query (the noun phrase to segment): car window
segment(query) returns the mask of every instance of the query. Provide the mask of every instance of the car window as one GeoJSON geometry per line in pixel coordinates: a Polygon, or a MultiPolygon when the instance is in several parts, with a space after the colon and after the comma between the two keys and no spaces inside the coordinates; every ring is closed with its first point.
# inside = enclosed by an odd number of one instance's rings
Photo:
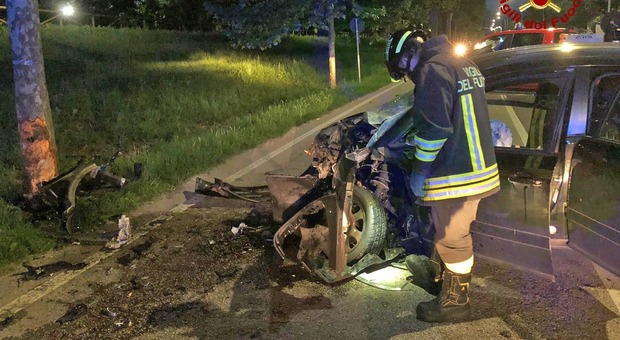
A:
{"type": "Polygon", "coordinates": [[[481,47],[484,46],[490,46],[493,51],[496,51],[506,49],[511,47],[512,34],[508,34],[504,35],[499,35],[490,37],[485,40],[482,43],[476,44],[481,47]]]}
{"type": "Polygon", "coordinates": [[[619,97],[616,97],[616,100],[606,119],[603,123],[601,127],[601,131],[599,137],[602,138],[615,141],[620,142],[620,102],[619,97]]]}
{"type": "Polygon", "coordinates": [[[560,80],[541,80],[522,82],[494,89],[486,94],[492,126],[493,139],[496,147],[524,148],[549,151],[553,150],[555,130],[558,119],[558,107],[561,85],[560,80]]]}
{"type": "Polygon", "coordinates": [[[515,34],[513,38],[512,39],[512,46],[513,48],[517,47],[535,45],[542,44],[544,35],[541,33],[535,33],[537,34],[531,33],[527,33],[529,34],[515,34]]]}
{"type": "Polygon", "coordinates": [[[611,74],[599,77],[593,82],[591,94],[591,119],[594,124],[590,124],[595,127],[600,121],[600,127],[597,132],[592,133],[598,137],[611,140],[620,141],[620,74],[611,74]]]}

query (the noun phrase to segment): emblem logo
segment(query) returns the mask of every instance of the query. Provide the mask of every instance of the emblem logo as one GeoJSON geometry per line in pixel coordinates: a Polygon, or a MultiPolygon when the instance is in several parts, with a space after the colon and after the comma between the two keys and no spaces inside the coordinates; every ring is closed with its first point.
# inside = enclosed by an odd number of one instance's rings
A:
{"type": "Polygon", "coordinates": [[[553,16],[549,21],[545,20],[538,22],[534,20],[529,20],[525,21],[523,27],[528,28],[545,29],[549,27],[557,27],[558,24],[566,24],[576,13],[582,4],[582,0],[573,0],[570,8],[564,12],[561,7],[554,3],[553,0],[529,0],[517,9],[513,8],[508,4],[509,0],[499,0],[500,8],[500,12],[511,19],[516,25],[520,23],[523,18],[522,13],[533,6],[534,9],[543,10],[549,7],[559,15],[553,16]]]}
{"type": "Polygon", "coordinates": [[[550,0],[529,0],[529,2],[519,7],[519,11],[522,12],[526,10],[531,7],[533,7],[540,10],[549,7],[558,13],[562,12],[561,11],[561,8],[555,4],[550,0]]]}

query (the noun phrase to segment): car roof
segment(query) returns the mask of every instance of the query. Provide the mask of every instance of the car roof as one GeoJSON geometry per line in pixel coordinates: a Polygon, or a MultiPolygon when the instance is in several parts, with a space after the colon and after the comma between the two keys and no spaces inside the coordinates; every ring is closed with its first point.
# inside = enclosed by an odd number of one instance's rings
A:
{"type": "Polygon", "coordinates": [[[506,30],[489,34],[484,37],[484,39],[488,38],[489,37],[500,35],[513,34],[535,34],[549,32],[557,33],[558,32],[571,32],[575,31],[568,28],[549,28],[547,29],[526,29],[510,30],[506,30]]]}
{"type": "Polygon", "coordinates": [[[476,63],[481,71],[485,76],[492,75],[494,76],[507,73],[512,73],[541,67],[550,68],[548,67],[563,68],[570,66],[583,66],[587,65],[604,66],[620,66],[620,43],[587,43],[573,44],[569,43],[553,44],[546,44],[526,46],[513,49],[500,50],[496,52],[483,54],[472,57],[471,60],[476,63]]]}

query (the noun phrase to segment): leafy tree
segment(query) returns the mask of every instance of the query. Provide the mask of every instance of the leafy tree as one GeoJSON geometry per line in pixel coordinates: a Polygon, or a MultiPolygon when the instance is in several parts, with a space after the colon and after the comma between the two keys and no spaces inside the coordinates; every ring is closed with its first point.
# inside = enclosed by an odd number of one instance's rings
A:
{"type": "Polygon", "coordinates": [[[428,26],[429,1],[409,0],[358,0],[353,7],[353,13],[365,20],[367,28],[373,32],[383,35],[405,28],[424,27],[428,26]]]}
{"type": "Polygon", "coordinates": [[[307,28],[329,29],[328,19],[332,17],[336,19],[345,17],[345,1],[341,0],[241,0],[236,3],[225,6],[208,0],[205,4],[207,11],[224,24],[223,32],[231,41],[234,47],[253,49],[265,49],[279,44],[284,36],[307,28]]]}
{"type": "Polygon", "coordinates": [[[446,34],[450,39],[452,35],[452,24],[454,13],[458,10],[461,5],[461,0],[445,0],[440,2],[439,6],[433,7],[440,11],[441,19],[442,23],[440,23],[439,29],[435,31],[441,34],[446,34]]]}
{"type": "Polygon", "coordinates": [[[366,20],[366,26],[373,30],[384,34],[404,28],[418,28],[427,29],[432,26],[433,35],[446,34],[451,38],[454,32],[454,37],[465,38],[472,36],[476,38],[483,34],[483,28],[486,4],[484,0],[472,0],[466,2],[462,0],[448,0],[440,2],[433,0],[358,0],[357,4],[364,9],[357,14],[366,20]]]}
{"type": "Polygon", "coordinates": [[[486,4],[484,0],[472,0],[461,5],[456,12],[453,17],[452,23],[453,39],[468,40],[476,41],[484,36],[484,27],[486,16],[486,4]]]}
{"type": "Polygon", "coordinates": [[[205,7],[209,13],[221,21],[224,26],[224,32],[235,47],[254,49],[265,49],[279,44],[284,36],[308,28],[328,29],[329,33],[329,55],[330,85],[333,89],[336,85],[335,54],[335,36],[334,19],[344,18],[346,10],[346,0],[240,0],[235,4],[224,6],[215,2],[206,1],[205,7]]]}

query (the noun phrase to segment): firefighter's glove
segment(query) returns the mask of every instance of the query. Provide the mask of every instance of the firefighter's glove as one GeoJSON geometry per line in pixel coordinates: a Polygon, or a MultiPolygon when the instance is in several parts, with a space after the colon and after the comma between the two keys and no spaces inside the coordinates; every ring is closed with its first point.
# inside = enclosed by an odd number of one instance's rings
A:
{"type": "Polygon", "coordinates": [[[420,198],[425,196],[424,185],[425,177],[420,174],[414,173],[411,175],[410,182],[410,186],[415,196],[420,198]]]}

